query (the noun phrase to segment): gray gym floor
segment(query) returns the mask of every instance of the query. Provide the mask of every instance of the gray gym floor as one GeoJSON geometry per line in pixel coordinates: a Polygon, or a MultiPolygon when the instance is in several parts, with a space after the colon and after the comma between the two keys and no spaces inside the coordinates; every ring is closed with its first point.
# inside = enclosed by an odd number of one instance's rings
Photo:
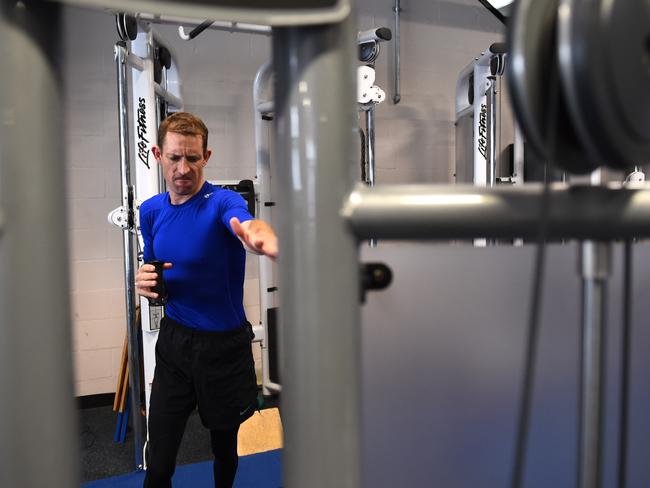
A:
{"type": "MultiPolygon", "coordinates": [[[[135,457],[133,443],[133,433],[129,425],[124,445],[113,441],[117,415],[112,410],[112,406],[100,406],[102,407],[88,408],[79,410],[79,422],[82,478],[82,482],[90,481],[135,472],[135,457]]],[[[178,464],[186,464],[204,461],[211,459],[211,455],[208,432],[202,426],[197,412],[193,412],[189,419],[178,457],[178,464]]]]}
{"type": "MultiPolygon", "coordinates": [[[[135,472],[135,456],[133,444],[133,434],[130,422],[124,444],[114,442],[114,433],[117,419],[117,415],[112,409],[112,405],[96,406],[84,408],[80,405],[79,412],[79,431],[81,458],[82,482],[90,481],[135,472]]],[[[189,418],[177,459],[179,465],[201,462],[212,459],[208,432],[202,425],[196,410],[189,418]]],[[[279,407],[279,397],[265,397],[263,408],[279,407]]]]}

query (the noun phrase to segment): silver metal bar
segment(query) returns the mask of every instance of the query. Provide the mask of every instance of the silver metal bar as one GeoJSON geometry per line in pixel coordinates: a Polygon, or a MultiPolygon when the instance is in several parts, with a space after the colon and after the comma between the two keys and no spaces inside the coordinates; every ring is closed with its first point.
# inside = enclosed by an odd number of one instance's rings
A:
{"type": "MultiPolygon", "coordinates": [[[[271,184],[270,151],[269,133],[271,132],[268,121],[263,119],[263,115],[270,113],[273,109],[273,100],[264,99],[273,96],[271,87],[272,67],[270,63],[265,63],[258,71],[255,77],[253,85],[253,104],[255,108],[254,119],[254,125],[256,148],[256,174],[259,185],[259,218],[272,224],[272,207],[265,204],[272,202],[271,184]],[[266,110],[262,107],[267,107],[271,110],[266,110]]],[[[268,309],[275,305],[275,301],[269,289],[273,284],[273,264],[266,256],[260,256],[258,265],[259,271],[260,321],[264,330],[264,339],[262,343],[262,382],[264,394],[277,393],[282,391],[282,385],[271,381],[269,367],[270,360],[268,322],[268,309]]]]}
{"type": "MultiPolygon", "coordinates": [[[[160,86],[168,94],[176,99],[174,102],[166,101],[171,105],[182,110],[183,106],[182,100],[169,92],[168,89],[168,70],[162,70],[162,78],[160,86]]],[[[166,183],[164,177],[164,172],[161,165],[157,165],[158,179],[158,188],[160,188],[161,192],[164,192],[166,188],[166,183]]],[[[156,103],[156,123],[158,127],[162,120],[167,117],[168,113],[162,113],[161,107],[161,103],[156,103]]],[[[136,247],[138,254],[140,251],[140,247],[138,241],[136,241],[137,245],[136,247]]],[[[168,112],[167,107],[165,107],[165,112],[168,112]]],[[[154,81],[154,91],[156,84],[154,81]]],[[[135,210],[139,213],[139,208],[135,210]]],[[[142,236],[138,236],[139,239],[142,236]]],[[[148,432],[147,437],[148,439],[148,432]]]]}
{"type": "Polygon", "coordinates": [[[400,0],[395,0],[394,12],[395,14],[394,41],[394,86],[395,92],[393,98],[393,103],[398,104],[401,99],[400,74],[400,15],[401,11],[400,0]]]}
{"type": "MultiPolygon", "coordinates": [[[[215,22],[206,29],[227,31],[231,33],[235,32],[270,35],[272,29],[268,26],[259,26],[251,24],[245,24],[234,22],[221,22],[217,23],[215,22]]],[[[184,40],[188,41],[193,39],[190,33],[186,33],[183,26],[179,26],[178,29],[179,37],[184,40]]]]}
{"type": "Polygon", "coordinates": [[[146,68],[144,64],[144,60],[140,57],[132,53],[128,53],[127,57],[127,61],[129,65],[135,68],[139,71],[144,71],[146,68]]]}
{"type": "Polygon", "coordinates": [[[56,71],[60,64],[61,7],[49,2],[21,2],[2,0],[0,4],[0,56],[3,66],[0,81],[0,207],[5,213],[5,225],[0,241],[0,487],[79,487],[79,452],[71,344],[70,291],[65,188],[66,180],[61,75],[56,71]]]}
{"type": "MultiPolygon", "coordinates": [[[[162,78],[159,87],[163,89],[169,96],[176,100],[166,100],[168,105],[172,105],[181,111],[183,108],[183,103],[181,99],[168,91],[168,80],[169,70],[165,69],[162,72],[162,78]]],[[[160,101],[156,98],[156,109],[155,124],[157,128],[160,125],[161,121],[165,119],[169,114],[168,106],[162,107],[160,101]]],[[[161,193],[165,192],[166,186],[162,165],[157,164],[158,186],[161,193]]],[[[144,245],[139,245],[142,238],[141,233],[137,234],[136,243],[137,256],[140,256],[140,252],[144,250],[144,245]]],[[[161,319],[164,315],[164,307],[159,307],[161,314],[161,319]]],[[[156,93],[156,84],[154,81],[154,92],[165,99],[164,95],[156,93]]],[[[148,440],[148,424],[145,436],[148,440]]],[[[147,420],[148,418],[148,406],[144,405],[147,412],[147,420]]],[[[150,308],[149,314],[151,318],[152,313],[150,308]]],[[[175,69],[175,60],[172,65],[175,69]]],[[[136,210],[139,216],[139,207],[136,210]]],[[[139,258],[136,262],[140,265],[139,258]]],[[[143,354],[143,362],[146,361],[143,354]]],[[[146,385],[147,379],[144,380],[146,385]]],[[[137,195],[137,187],[136,192],[137,195]]]]}
{"type": "Polygon", "coordinates": [[[208,2],[204,0],[188,1],[130,0],[57,0],[63,3],[90,8],[109,9],[114,12],[153,12],[164,16],[177,17],[188,17],[196,19],[211,19],[224,21],[259,25],[280,26],[318,25],[341,22],[351,14],[353,0],[341,0],[334,2],[314,2],[304,5],[308,8],[289,8],[295,6],[290,2],[284,2],[286,6],[282,8],[272,6],[265,8],[265,2],[258,2],[256,6],[243,5],[239,8],[235,5],[228,5],[229,2],[208,2]]]}
{"type": "MultiPolygon", "coordinates": [[[[141,414],[141,399],[139,343],[140,330],[138,326],[136,314],[135,275],[136,260],[135,255],[136,246],[133,225],[129,225],[123,232],[124,263],[125,281],[125,296],[127,316],[128,351],[132,422],[134,437],[135,463],[136,469],[143,469],[143,428],[141,414]]],[[[129,96],[127,81],[127,51],[125,46],[119,43],[115,47],[117,69],[120,158],[122,193],[122,202],[125,208],[134,209],[134,198],[133,187],[131,183],[131,171],[130,148],[128,132],[128,100],[129,96]]]]}
{"type": "Polygon", "coordinates": [[[375,109],[374,105],[365,110],[366,132],[366,154],[367,168],[366,181],[368,185],[372,187],[375,186],[375,109]]]}
{"type": "Polygon", "coordinates": [[[604,390],[606,324],[606,285],[610,273],[611,251],[611,244],[587,241],[580,243],[580,272],[583,284],[582,301],[582,338],[580,414],[578,488],[600,488],[602,484],[602,475],[601,462],[603,454],[604,414],[605,399],[604,390]]]}
{"type": "MultiPolygon", "coordinates": [[[[180,17],[164,15],[165,16],[145,13],[138,13],[137,17],[142,20],[156,24],[179,25],[179,36],[185,40],[190,40],[188,34],[186,39],[182,36],[185,32],[182,26],[190,26],[195,27],[203,22],[194,18],[180,17]]],[[[216,21],[207,29],[226,31],[233,33],[237,32],[242,33],[258,34],[271,36],[271,27],[262,25],[222,21],[216,21]]]]}
{"type": "Polygon", "coordinates": [[[282,210],[278,228],[282,247],[280,275],[281,304],[280,308],[282,377],[285,445],[283,456],[285,486],[289,488],[357,488],[361,487],[360,446],[360,357],[358,249],[354,239],[340,213],[340,205],[353,183],[357,126],[355,95],[356,44],[354,19],[351,15],[341,24],[296,28],[278,28],[273,35],[276,119],[279,206],[282,210]]]}
{"type": "Polygon", "coordinates": [[[486,94],[486,99],[488,123],[488,155],[487,162],[488,166],[487,171],[487,186],[492,187],[496,185],[497,157],[497,139],[496,124],[497,126],[496,113],[497,109],[496,104],[496,77],[489,77],[489,85],[486,94]]]}
{"type": "Polygon", "coordinates": [[[167,101],[171,105],[179,109],[183,107],[183,101],[178,97],[173,94],[159,84],[153,81],[154,90],[157,95],[167,101]]]}
{"type": "Polygon", "coordinates": [[[515,184],[524,184],[524,138],[523,133],[518,123],[515,120],[514,127],[514,165],[513,180],[515,184]]]}
{"type": "MultiPolygon", "coordinates": [[[[541,184],[487,188],[464,185],[396,185],[376,186],[373,190],[360,183],[349,196],[342,209],[343,214],[357,238],[411,239],[536,238],[543,188],[541,184]]],[[[551,190],[548,229],[550,238],[567,238],[605,240],[617,238],[650,237],[650,187],[645,186],[641,189],[626,189],[617,184],[606,187],[571,187],[561,183],[553,185],[551,190]]]]}
{"type": "Polygon", "coordinates": [[[140,23],[140,29],[146,32],[149,32],[151,36],[152,46],[154,42],[158,45],[164,47],[171,53],[172,63],[173,65],[178,66],[176,62],[178,56],[175,49],[173,44],[169,44],[169,41],[162,36],[158,31],[150,26],[142,26],[142,23],[140,23]]]}

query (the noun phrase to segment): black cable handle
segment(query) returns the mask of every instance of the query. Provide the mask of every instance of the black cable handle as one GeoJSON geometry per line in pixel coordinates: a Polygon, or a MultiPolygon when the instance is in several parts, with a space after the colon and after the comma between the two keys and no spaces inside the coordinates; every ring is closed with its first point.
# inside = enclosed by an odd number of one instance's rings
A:
{"type": "Polygon", "coordinates": [[[193,39],[195,38],[214,23],[214,20],[206,20],[200,24],[193,29],[189,34],[189,39],[193,39]]]}

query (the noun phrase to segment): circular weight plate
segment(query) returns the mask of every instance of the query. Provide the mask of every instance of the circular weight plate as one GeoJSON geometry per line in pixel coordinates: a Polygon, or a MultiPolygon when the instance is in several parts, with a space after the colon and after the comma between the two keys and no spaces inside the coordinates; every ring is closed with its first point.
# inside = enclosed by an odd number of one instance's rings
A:
{"type": "Polygon", "coordinates": [[[558,37],[561,78],[567,96],[568,106],[578,133],[584,145],[599,162],[616,169],[622,169],[650,162],[650,3],[646,0],[561,0],[558,37]]]}
{"type": "Polygon", "coordinates": [[[507,75],[515,113],[528,142],[540,154],[545,154],[544,147],[543,127],[546,127],[546,98],[550,75],[549,66],[552,60],[551,45],[556,14],[557,0],[519,0],[516,4],[514,15],[511,21],[508,39],[509,62],[507,68],[507,75]]]}
{"type": "Polygon", "coordinates": [[[559,168],[574,173],[588,173],[598,166],[588,159],[578,140],[567,112],[563,94],[557,78],[556,35],[558,0],[518,0],[511,22],[508,39],[509,60],[506,64],[507,76],[514,110],[519,124],[527,141],[542,160],[547,160],[550,152],[548,130],[554,131],[554,149],[555,163],[559,168]],[[556,103],[555,121],[548,118],[553,115],[550,105],[556,103]],[[553,86],[557,94],[553,101],[553,86]]]}

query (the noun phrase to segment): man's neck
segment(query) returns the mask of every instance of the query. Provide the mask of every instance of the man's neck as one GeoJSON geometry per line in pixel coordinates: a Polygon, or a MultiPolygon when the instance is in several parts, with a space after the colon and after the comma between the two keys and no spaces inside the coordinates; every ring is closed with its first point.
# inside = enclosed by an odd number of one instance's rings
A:
{"type": "Polygon", "coordinates": [[[173,205],[181,205],[189,200],[198,193],[199,193],[205,183],[205,179],[203,179],[198,186],[196,191],[191,194],[186,195],[182,195],[176,194],[171,191],[167,192],[169,193],[170,203],[173,205]]]}

